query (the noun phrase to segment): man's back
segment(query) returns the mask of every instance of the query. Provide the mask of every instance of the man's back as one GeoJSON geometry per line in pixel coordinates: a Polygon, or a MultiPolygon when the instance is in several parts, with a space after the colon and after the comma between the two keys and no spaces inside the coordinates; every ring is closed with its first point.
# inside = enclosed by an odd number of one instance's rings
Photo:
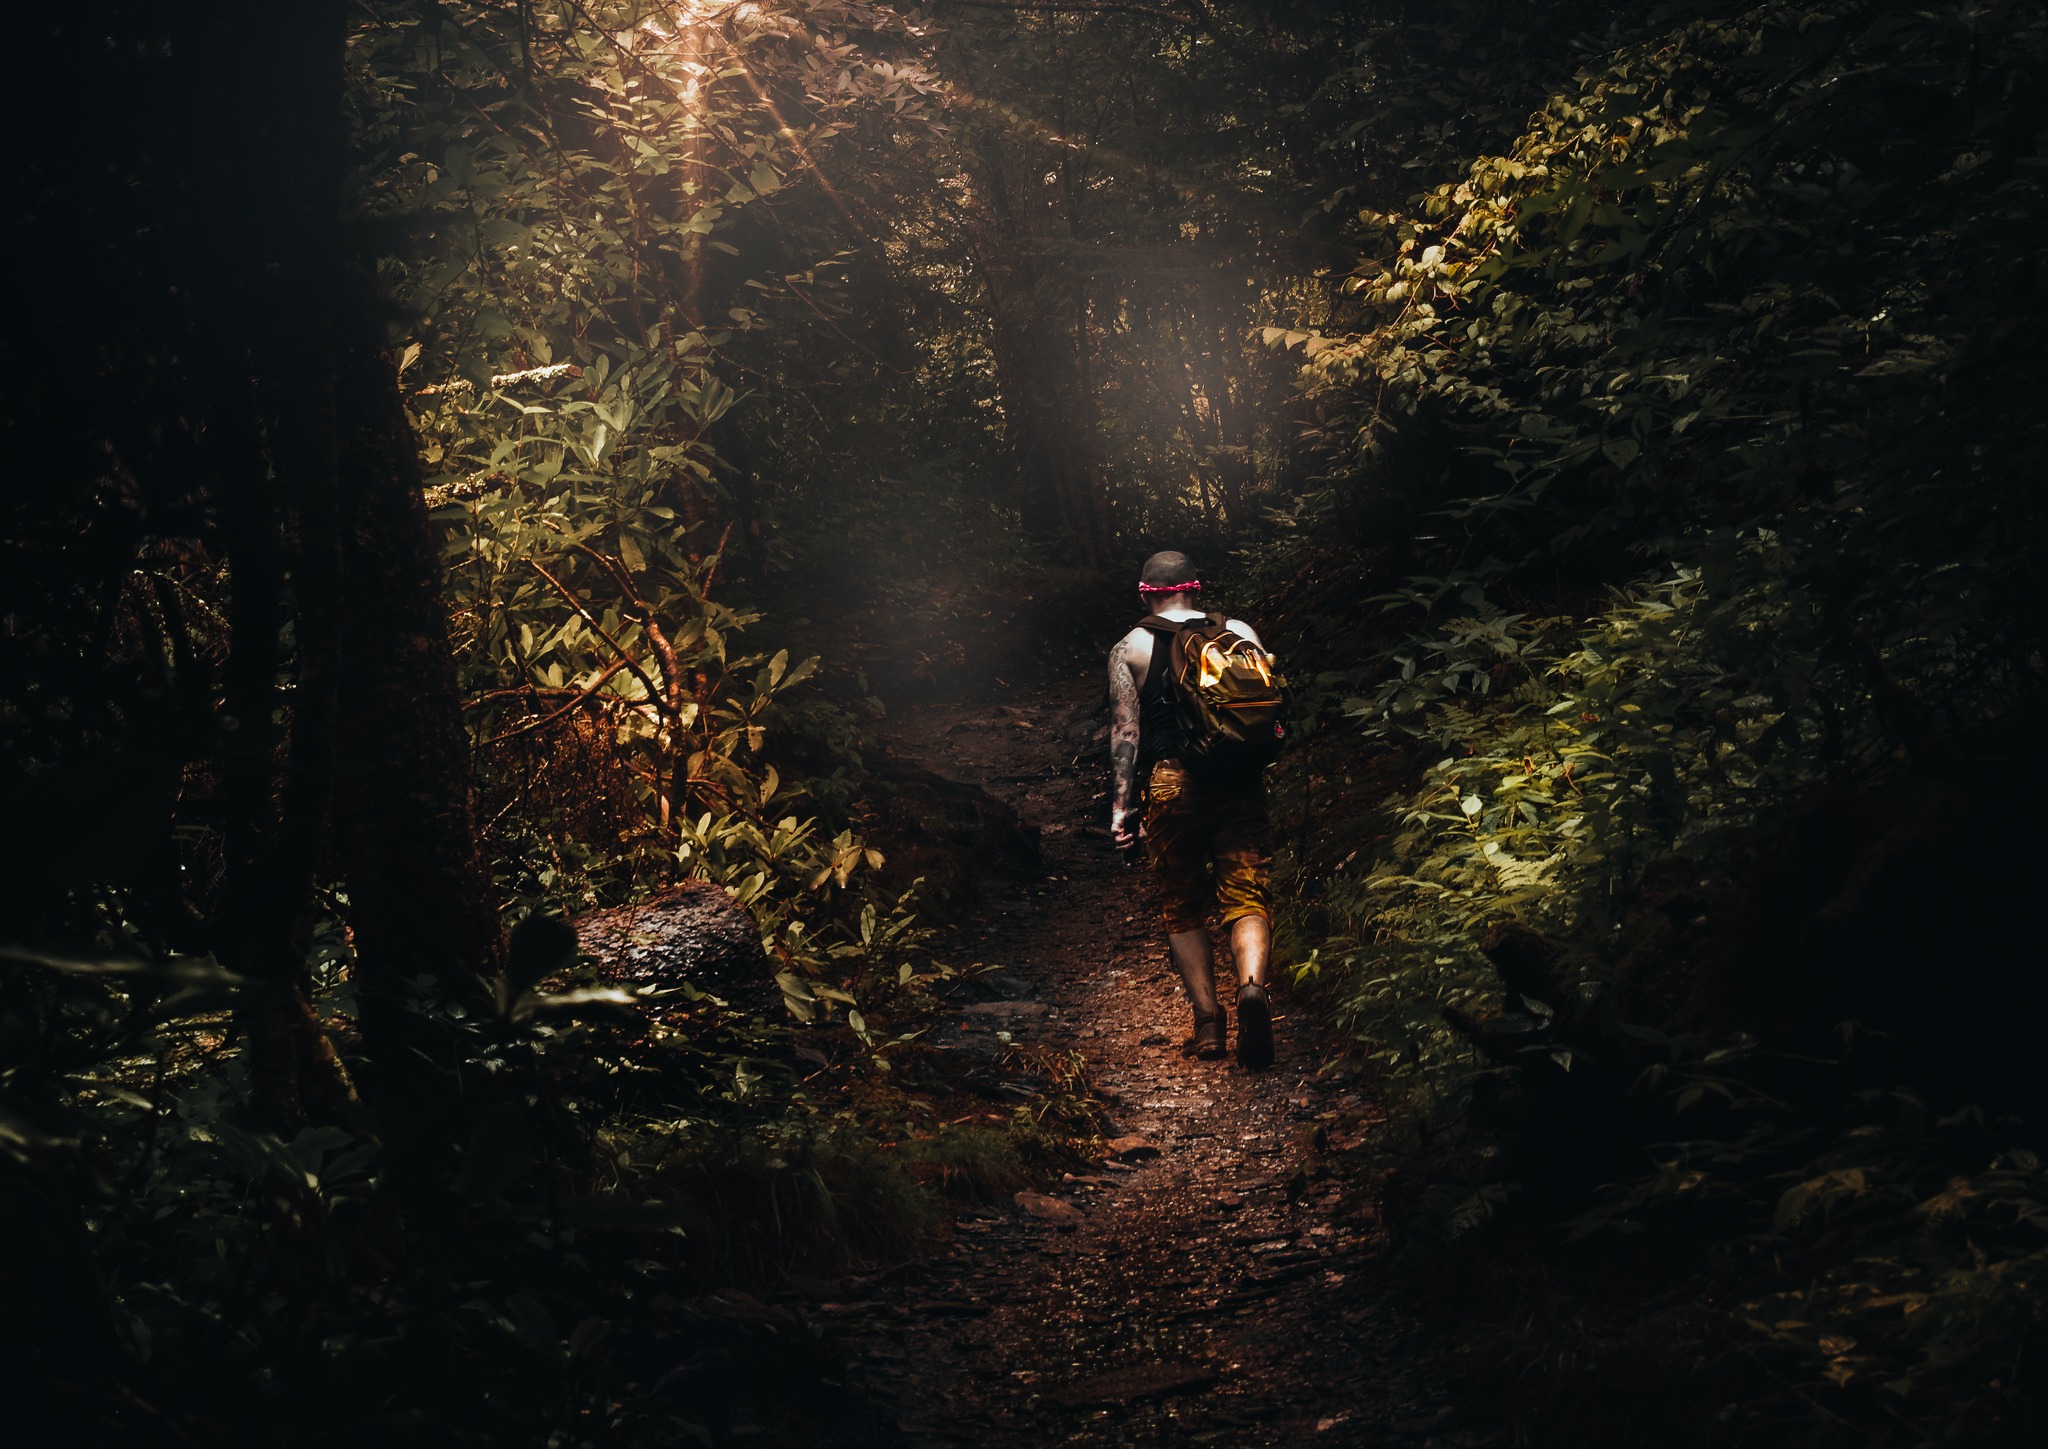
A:
{"type": "MultiPolygon", "coordinates": [[[[1136,626],[1112,647],[1109,657],[1112,700],[1118,697],[1118,672],[1121,667],[1130,671],[1130,689],[1141,691],[1149,675],[1154,656],[1155,631],[1141,624],[1136,626]]],[[[1152,616],[1174,624],[1207,617],[1201,610],[1175,608],[1162,610],[1152,616]]],[[[1256,644],[1263,644],[1258,635],[1249,624],[1234,618],[1226,618],[1225,623],[1229,629],[1256,644]]]]}

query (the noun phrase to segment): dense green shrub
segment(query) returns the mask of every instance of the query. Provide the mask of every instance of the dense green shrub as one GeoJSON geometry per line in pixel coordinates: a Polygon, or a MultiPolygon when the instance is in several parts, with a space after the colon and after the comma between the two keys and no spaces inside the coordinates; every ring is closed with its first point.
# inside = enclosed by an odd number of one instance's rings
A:
{"type": "MultiPolygon", "coordinates": [[[[1414,773],[1374,820],[1379,841],[1325,837],[1319,850],[1349,855],[1314,905],[1330,929],[1301,972],[1328,976],[1392,1091],[1409,1100],[1409,1246],[1424,1257],[1524,1243],[1543,1225],[1615,1247],[1552,1251],[1625,1303],[1546,1346],[1532,1330],[1510,1356],[1573,1381],[1632,1333],[1682,1393],[1573,1409],[1567,1388],[1516,1411],[1552,1443],[1677,1432],[1700,1398],[1729,1405],[1720,1432],[1867,1443],[1899,1429],[2022,1441],[2041,1406],[2017,1388],[2041,1321],[2041,1171],[2030,1131],[1961,1104],[2039,1102],[2016,1072],[2029,1031],[1984,1020],[1984,1003],[2005,999],[2025,882],[2018,833],[1964,803],[1983,781],[2011,777],[2043,695],[2041,615],[2029,597],[2042,539],[2040,419],[2013,402],[2038,386],[2039,285],[2020,241],[2044,222],[2037,89],[2048,39],[2031,8],[1868,5],[1667,12],[1583,67],[1502,154],[1480,156],[1406,205],[1358,215],[1374,256],[1348,282],[1369,316],[1358,332],[1269,329],[1272,344],[1299,351],[1333,469],[1326,491],[1303,501],[1269,568],[1330,568],[1329,539],[1368,520],[1400,520],[1401,536],[1355,535],[1355,546],[1418,575],[1381,597],[1371,662],[1317,682],[1324,731],[1351,729],[1414,773]],[[1520,976],[1487,930],[1509,920],[1554,938],[1548,977],[1520,976]],[[1614,1287],[1645,1254],[1666,1259],[1656,1297],[1614,1287]],[[1719,1306],[1659,1308],[1677,1290],[1719,1306]],[[1828,1029],[1862,1021],[1854,1051],[1828,1029]]],[[[1511,1267],[1504,1281],[1566,1313],[1511,1267]]]]}

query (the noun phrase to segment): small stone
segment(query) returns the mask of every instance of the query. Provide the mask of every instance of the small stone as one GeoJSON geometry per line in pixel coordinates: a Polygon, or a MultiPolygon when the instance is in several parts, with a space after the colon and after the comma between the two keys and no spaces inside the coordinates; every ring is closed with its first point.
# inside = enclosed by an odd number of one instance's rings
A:
{"type": "Polygon", "coordinates": [[[1242,1207],[1243,1200],[1241,1195],[1233,1191],[1225,1191],[1219,1193],[1215,1199],[1216,1205],[1226,1210],[1234,1211],[1242,1207]]]}
{"type": "Polygon", "coordinates": [[[1161,1149],[1141,1135],[1131,1134],[1109,1140],[1106,1146],[1109,1153],[1116,1158],[1127,1161],[1161,1156],[1161,1149]]]}
{"type": "Polygon", "coordinates": [[[1170,1045],[1170,1038],[1164,1034],[1152,1033],[1140,1039],[1140,1046],[1155,1047],[1170,1045]]]}
{"type": "Polygon", "coordinates": [[[1070,1231],[1078,1227],[1083,1219],[1082,1214],[1067,1201],[1031,1190],[1021,1190],[1014,1194],[1013,1201],[1029,1215],[1051,1223],[1062,1231],[1070,1231]]]}

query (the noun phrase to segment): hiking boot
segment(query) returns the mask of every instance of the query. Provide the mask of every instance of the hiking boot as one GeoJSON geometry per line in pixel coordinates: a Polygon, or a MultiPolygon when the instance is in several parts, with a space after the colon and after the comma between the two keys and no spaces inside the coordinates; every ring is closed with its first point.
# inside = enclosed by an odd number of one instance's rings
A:
{"type": "Polygon", "coordinates": [[[1201,1060],[1215,1060],[1224,1056],[1226,1025],[1223,1011],[1219,1004],[1218,1011],[1206,1018],[1198,1014],[1194,1020],[1194,1034],[1188,1046],[1192,1055],[1201,1060]]]}
{"type": "Polygon", "coordinates": [[[1256,984],[1246,984],[1238,991],[1238,1012],[1237,1056],[1241,1065],[1250,1069],[1261,1069],[1271,1065],[1274,1055],[1270,1002],[1264,987],[1256,984]]]}

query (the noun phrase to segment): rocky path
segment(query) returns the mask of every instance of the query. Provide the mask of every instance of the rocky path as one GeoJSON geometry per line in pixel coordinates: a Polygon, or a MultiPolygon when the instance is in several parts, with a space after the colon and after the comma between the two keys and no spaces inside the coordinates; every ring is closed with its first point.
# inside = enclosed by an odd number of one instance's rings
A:
{"type": "Polygon", "coordinates": [[[1078,1050],[1114,1112],[1118,1155],[1098,1169],[960,1216],[947,1244],[855,1311],[848,1327],[849,1383],[901,1443],[941,1445],[1470,1445],[1379,1281],[1380,1233],[1369,1204],[1310,1170],[1318,1147],[1372,1129],[1371,1102],[1329,1060],[1309,1021],[1278,1002],[1278,1061],[1263,1074],[1182,1055],[1190,1021],[1165,952],[1142,869],[1122,867],[1100,827],[1107,812],[1100,769],[1076,769],[1069,728],[1095,695],[1088,680],[993,706],[927,707],[899,719],[890,733],[894,753],[1008,800],[1043,838],[1042,875],[987,886],[978,911],[941,958],[999,963],[948,1016],[941,1044],[970,1051],[995,1034],[1056,1051],[1078,1050]]]}

